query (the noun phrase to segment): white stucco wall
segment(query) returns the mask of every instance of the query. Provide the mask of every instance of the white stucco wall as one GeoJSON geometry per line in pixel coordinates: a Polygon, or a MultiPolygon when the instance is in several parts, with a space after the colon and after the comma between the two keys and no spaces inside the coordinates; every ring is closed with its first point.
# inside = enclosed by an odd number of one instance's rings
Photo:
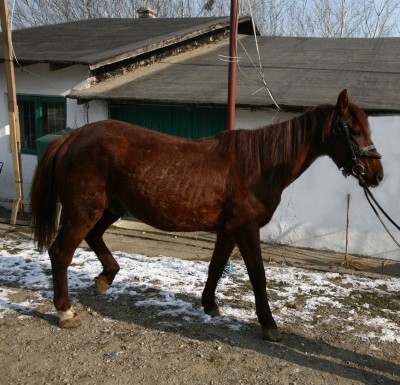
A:
{"type": "MultiPolygon", "coordinates": [[[[261,236],[263,240],[275,243],[319,249],[324,249],[345,252],[345,241],[347,194],[350,194],[349,253],[400,260],[400,250],[385,231],[367,202],[362,189],[353,177],[344,178],[333,162],[327,156],[318,159],[303,175],[283,192],[281,203],[269,224],[262,229],[261,236]]],[[[369,117],[373,140],[379,151],[383,156],[382,162],[384,167],[385,177],[381,185],[372,191],[378,201],[397,223],[400,223],[400,202],[398,197],[400,190],[400,116],[369,117]]],[[[273,112],[263,112],[237,111],[236,127],[252,128],[271,123],[274,118],[273,112]]],[[[400,234],[392,225],[387,225],[400,242],[400,234]]],[[[285,120],[283,115],[280,120],[285,120]]]]}
{"type": "MultiPolygon", "coordinates": [[[[15,74],[17,94],[52,96],[64,96],[68,94],[71,88],[82,89],[88,87],[88,68],[85,66],[73,66],[55,71],[49,71],[49,67],[46,63],[28,66],[23,70],[19,68],[15,68],[15,74]]],[[[7,198],[16,198],[10,144],[10,136],[8,121],[7,88],[4,68],[4,64],[0,64],[0,109],[0,161],[4,163],[3,171],[0,175],[0,197],[7,198]]],[[[67,99],[67,127],[76,128],[81,126],[87,123],[107,118],[107,108],[105,103],[101,102],[92,102],[88,104],[78,105],[75,100],[67,99]]],[[[36,155],[21,154],[24,199],[28,199],[33,174],[37,164],[37,160],[36,155]]]]}
{"type": "MultiPolygon", "coordinates": [[[[283,244],[321,249],[326,249],[344,252],[345,246],[346,211],[347,194],[351,194],[350,209],[350,230],[349,249],[350,253],[400,260],[400,251],[383,229],[367,203],[362,190],[353,178],[344,178],[330,159],[326,157],[319,159],[294,183],[283,192],[281,203],[269,224],[261,230],[262,240],[283,244]]],[[[381,186],[373,191],[377,199],[396,221],[400,221],[400,204],[398,198],[400,187],[400,170],[398,166],[400,158],[399,138],[400,128],[400,116],[370,117],[374,143],[383,155],[383,163],[385,170],[385,178],[381,186]]],[[[28,72],[16,69],[17,94],[56,96],[67,94],[72,87],[80,89],[88,86],[87,78],[88,72],[86,66],[75,66],[56,71],[49,71],[47,64],[27,66],[28,72]]],[[[5,77],[0,75],[0,161],[5,163],[0,177],[0,197],[15,198],[15,190],[9,136],[6,85],[5,77]]],[[[67,127],[76,128],[90,122],[106,119],[108,114],[107,103],[95,101],[78,106],[75,100],[67,99],[67,127]]],[[[295,115],[281,112],[237,110],[235,128],[254,128],[267,125],[277,120],[285,121],[295,115]]],[[[28,199],[31,181],[37,162],[36,156],[23,154],[22,159],[24,198],[28,199]]],[[[4,66],[0,63],[0,74],[4,74],[4,66]]],[[[400,241],[400,235],[395,230],[395,234],[400,241]]]]}

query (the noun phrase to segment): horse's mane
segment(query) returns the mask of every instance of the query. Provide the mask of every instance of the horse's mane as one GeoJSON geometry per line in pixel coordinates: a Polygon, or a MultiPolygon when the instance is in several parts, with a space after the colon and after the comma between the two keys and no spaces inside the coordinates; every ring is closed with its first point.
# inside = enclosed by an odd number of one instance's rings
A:
{"type": "Polygon", "coordinates": [[[330,133],[331,119],[333,109],[333,105],[320,105],[320,106],[308,109],[304,114],[284,122],[280,122],[264,127],[252,130],[243,130],[227,131],[223,132],[219,135],[221,144],[228,153],[234,155],[243,174],[250,177],[259,175],[262,170],[285,172],[284,168],[292,164],[298,153],[311,138],[316,138],[320,143],[325,143],[330,133]]]}

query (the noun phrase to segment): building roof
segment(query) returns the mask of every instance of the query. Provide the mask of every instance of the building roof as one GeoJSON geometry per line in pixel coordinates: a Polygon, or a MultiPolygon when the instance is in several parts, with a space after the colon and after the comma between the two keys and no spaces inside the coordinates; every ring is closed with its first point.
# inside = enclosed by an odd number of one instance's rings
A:
{"type": "MultiPolygon", "coordinates": [[[[229,29],[229,17],[203,17],[199,18],[113,19],[90,19],[58,24],[35,27],[13,31],[12,36],[14,51],[19,62],[24,64],[35,63],[50,63],[63,65],[86,64],[92,69],[131,58],[156,49],[162,48],[220,30],[229,29]]],[[[250,17],[245,17],[240,20],[241,25],[246,24],[251,24],[250,17]]],[[[3,48],[0,48],[0,61],[4,60],[3,48]]]]}
{"type": "MultiPolygon", "coordinates": [[[[84,101],[99,99],[120,102],[219,106],[226,106],[227,100],[228,65],[227,58],[229,50],[227,37],[220,39],[229,28],[229,17],[212,18],[140,19],[92,19],[13,31],[13,44],[17,59],[21,64],[50,63],[59,66],[78,64],[87,65],[100,80],[110,78],[81,91],[72,91],[69,97],[84,101]],[[192,45],[197,48],[171,55],[174,47],[199,41],[211,36],[220,36],[208,44],[192,45]],[[119,71],[125,63],[139,63],[144,56],[159,58],[153,64],[137,68],[128,66],[119,71]],[[113,76],[118,72],[127,73],[120,77],[113,76]]],[[[352,100],[367,110],[381,112],[400,111],[400,67],[397,62],[400,55],[400,38],[355,39],[276,37],[257,37],[259,49],[267,83],[275,99],[281,107],[294,110],[326,102],[333,103],[341,90],[347,88],[352,100]]],[[[242,35],[238,45],[239,68],[237,76],[237,105],[241,107],[260,108],[271,108],[273,104],[262,84],[260,78],[249,57],[257,64],[257,51],[254,37],[242,35]]],[[[252,30],[251,18],[245,17],[239,20],[239,32],[249,34],[252,30]]],[[[0,48],[0,62],[4,51],[0,48]]]]}
{"type": "MultiPolygon", "coordinates": [[[[348,89],[351,99],[362,107],[373,112],[387,112],[400,111],[400,67],[397,62],[400,55],[400,38],[356,39],[306,38],[278,37],[258,37],[259,50],[267,83],[275,99],[281,107],[289,109],[299,109],[323,103],[334,103],[341,89],[348,89]]],[[[225,106],[227,101],[228,64],[224,59],[228,54],[228,41],[224,40],[174,57],[166,58],[159,62],[147,67],[137,69],[123,76],[108,80],[81,91],[74,91],[68,96],[82,101],[101,99],[122,102],[225,106]]],[[[268,108],[274,106],[262,84],[261,79],[249,58],[258,64],[257,53],[254,36],[241,36],[238,50],[239,68],[237,75],[237,106],[256,108],[268,108]]]]}

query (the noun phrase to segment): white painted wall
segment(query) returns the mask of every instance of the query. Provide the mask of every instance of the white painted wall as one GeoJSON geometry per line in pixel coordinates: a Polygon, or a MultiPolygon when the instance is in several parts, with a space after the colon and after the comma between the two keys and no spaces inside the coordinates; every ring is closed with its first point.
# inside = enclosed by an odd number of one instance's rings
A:
{"type": "MultiPolygon", "coordinates": [[[[327,156],[318,159],[303,175],[283,192],[281,203],[269,224],[262,229],[261,236],[263,240],[273,243],[345,252],[345,242],[347,194],[350,194],[350,208],[349,253],[400,260],[400,250],[385,231],[367,202],[362,189],[353,177],[344,178],[333,162],[327,156]]],[[[400,224],[400,203],[399,199],[400,185],[400,116],[388,116],[369,118],[374,143],[383,157],[382,161],[385,173],[385,178],[381,185],[372,191],[377,200],[396,222],[400,224]]],[[[271,112],[263,112],[237,111],[236,127],[253,128],[272,123],[275,115],[271,112]]],[[[400,242],[400,234],[392,225],[387,225],[400,242]]],[[[284,116],[280,116],[281,121],[286,120],[284,116]]]]}
{"type": "MultiPolygon", "coordinates": [[[[383,229],[368,205],[361,189],[353,178],[344,178],[330,159],[326,157],[317,160],[298,180],[283,192],[282,201],[270,223],[262,229],[262,240],[281,244],[339,251],[344,252],[345,246],[346,209],[347,194],[351,194],[350,211],[350,234],[349,249],[350,253],[400,260],[400,251],[383,229]]],[[[400,187],[399,149],[400,116],[370,118],[374,141],[378,149],[383,155],[383,163],[385,170],[385,179],[381,186],[373,191],[381,205],[393,216],[395,220],[400,221],[400,204],[398,198],[400,187]]],[[[50,72],[44,63],[27,67],[28,71],[16,70],[17,94],[23,94],[55,96],[68,94],[72,87],[80,89],[88,86],[88,72],[86,66],[75,66],[50,72]]],[[[0,75],[0,161],[5,162],[0,178],[0,197],[15,198],[15,190],[9,136],[6,85],[5,77],[0,75]]],[[[76,128],[90,122],[106,119],[108,115],[107,103],[96,101],[77,106],[76,100],[67,99],[67,127],[76,128]]],[[[266,125],[278,120],[284,121],[294,116],[293,114],[277,113],[270,111],[259,111],[237,110],[235,128],[254,128],[266,125]]],[[[22,155],[24,199],[28,199],[31,181],[37,162],[36,155],[22,155]]],[[[4,74],[4,66],[0,63],[0,74],[4,74]]]]}
{"type": "MultiPolygon", "coordinates": [[[[26,69],[16,68],[15,73],[17,94],[52,96],[65,96],[70,92],[71,88],[82,89],[88,87],[88,68],[85,66],[73,66],[63,69],[55,71],[49,71],[49,66],[46,64],[37,64],[25,67],[26,69]]],[[[13,172],[12,159],[10,145],[10,134],[8,122],[7,88],[5,76],[4,64],[0,64],[0,108],[0,161],[4,163],[3,171],[0,175],[0,197],[7,198],[15,198],[16,196],[13,172]]],[[[92,102],[88,104],[78,105],[75,100],[67,99],[67,127],[73,128],[77,128],[87,123],[107,118],[107,108],[105,103],[101,102],[92,102]]],[[[21,159],[23,174],[23,185],[24,199],[28,199],[33,174],[37,164],[37,160],[36,155],[21,154],[21,159]]]]}

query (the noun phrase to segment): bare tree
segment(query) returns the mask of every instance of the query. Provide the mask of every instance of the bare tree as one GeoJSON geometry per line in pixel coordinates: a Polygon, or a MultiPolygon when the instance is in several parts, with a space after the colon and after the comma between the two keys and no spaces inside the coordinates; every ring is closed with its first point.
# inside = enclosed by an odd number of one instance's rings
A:
{"type": "MultiPolygon", "coordinates": [[[[263,35],[342,37],[367,37],[400,36],[400,0],[239,0],[239,15],[250,15],[250,7],[257,26],[263,35]]],[[[15,1],[13,17],[13,27],[17,28],[70,21],[91,18],[107,17],[112,18],[137,18],[137,9],[143,6],[151,7],[157,13],[158,17],[169,17],[228,16],[230,12],[230,1],[226,0],[57,0],[8,0],[10,11],[15,1]]]]}
{"type": "Polygon", "coordinates": [[[362,15],[360,16],[362,36],[367,37],[389,36],[394,35],[399,35],[399,17],[393,17],[394,14],[399,14],[400,4],[400,0],[392,1],[388,0],[380,1],[372,1],[361,0],[362,15]]]}
{"type": "Polygon", "coordinates": [[[284,32],[283,35],[292,36],[315,36],[315,25],[313,16],[310,11],[311,3],[312,0],[293,0],[287,2],[286,5],[285,13],[287,16],[285,19],[283,29],[284,32]]]}
{"type": "Polygon", "coordinates": [[[356,32],[358,27],[358,19],[356,9],[356,0],[328,0],[324,2],[313,0],[311,7],[314,17],[312,23],[314,32],[317,36],[328,37],[337,37],[337,38],[353,36],[356,32]]]}
{"type": "Polygon", "coordinates": [[[137,10],[145,1],[129,0],[59,0],[55,1],[51,0],[16,0],[14,8],[12,7],[13,1],[9,0],[9,6],[10,12],[13,8],[13,27],[18,28],[47,24],[51,24],[90,18],[111,17],[137,17],[137,10]]]}
{"type": "Polygon", "coordinates": [[[286,0],[271,0],[268,2],[266,2],[263,13],[264,17],[262,25],[263,27],[262,32],[268,35],[283,35],[285,32],[284,22],[286,18],[286,0]]]}

